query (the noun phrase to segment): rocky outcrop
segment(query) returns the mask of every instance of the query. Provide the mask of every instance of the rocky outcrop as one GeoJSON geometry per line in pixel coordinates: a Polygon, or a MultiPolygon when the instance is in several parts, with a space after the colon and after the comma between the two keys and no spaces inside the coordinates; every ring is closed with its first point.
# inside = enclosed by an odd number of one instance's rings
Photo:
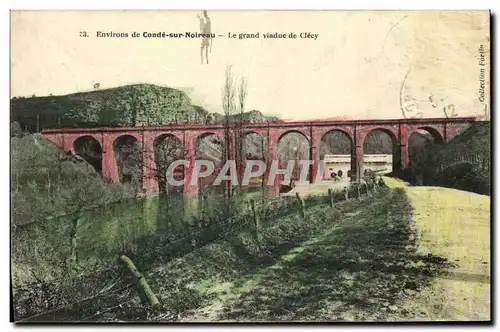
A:
{"type": "MultiPolygon", "coordinates": [[[[56,96],[22,98],[12,98],[10,107],[11,121],[18,123],[21,129],[33,132],[51,128],[90,127],[110,126],[108,127],[160,125],[175,123],[224,123],[224,115],[217,113],[211,113],[203,107],[193,104],[190,98],[184,91],[176,89],[149,84],[136,84],[107,89],[56,96]]],[[[276,117],[266,117],[260,112],[255,110],[243,113],[243,122],[278,121],[276,117]]],[[[240,114],[235,114],[229,117],[229,123],[239,122],[240,114]]]]}

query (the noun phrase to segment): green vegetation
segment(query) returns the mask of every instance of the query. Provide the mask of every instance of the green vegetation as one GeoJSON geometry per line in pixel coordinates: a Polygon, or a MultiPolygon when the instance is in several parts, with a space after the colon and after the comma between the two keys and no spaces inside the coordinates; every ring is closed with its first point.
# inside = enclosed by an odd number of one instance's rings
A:
{"type": "Polygon", "coordinates": [[[257,283],[247,289],[239,289],[240,294],[222,305],[216,313],[211,313],[211,318],[218,320],[235,321],[350,321],[393,320],[412,317],[415,313],[409,312],[400,306],[400,302],[428,285],[433,276],[437,275],[448,264],[444,259],[431,255],[421,255],[416,252],[416,243],[415,230],[411,222],[411,207],[403,192],[396,190],[351,216],[347,216],[339,223],[285,257],[279,265],[262,272],[257,283]]]}
{"type": "MultiPolygon", "coordinates": [[[[486,235],[487,203],[480,201],[480,210],[474,210],[475,200],[464,206],[468,196],[458,197],[451,195],[442,202],[435,195],[425,202],[438,202],[443,214],[435,215],[435,205],[421,205],[425,193],[409,192],[405,189],[380,189],[375,195],[343,201],[342,192],[334,193],[335,209],[330,208],[327,195],[303,198],[306,209],[302,216],[296,197],[261,204],[257,193],[236,194],[230,204],[216,204],[216,197],[207,197],[206,210],[186,216],[186,202],[180,197],[136,198],[135,192],[124,186],[107,186],[87,164],[61,153],[51,144],[31,135],[12,138],[13,150],[12,182],[13,186],[12,243],[29,243],[29,246],[15,245],[12,251],[15,319],[33,317],[30,321],[98,320],[103,321],[131,320],[204,321],[343,321],[454,319],[484,319],[488,301],[484,279],[489,277],[486,235]],[[128,256],[141,273],[141,279],[158,299],[159,304],[151,308],[137,287],[135,277],[118,260],[121,255],[128,256]],[[252,212],[247,205],[249,198],[255,199],[261,227],[257,238],[252,212]],[[451,229],[474,235],[472,240],[457,241],[451,229]],[[461,275],[458,284],[434,281],[461,275]],[[19,209],[21,202],[32,205],[33,209],[19,209]],[[457,221],[453,223],[435,223],[435,219],[457,221]],[[470,224],[479,216],[482,227],[470,224]],[[471,288],[468,278],[480,280],[471,288]],[[470,309],[469,300],[479,309],[470,309]],[[454,201],[457,208],[448,209],[454,201]],[[443,296],[447,303],[439,302],[443,296]]],[[[349,197],[357,197],[357,188],[350,188],[349,197]]],[[[395,180],[386,178],[386,182],[393,186],[395,180]]]]}
{"type": "MultiPolygon", "coordinates": [[[[151,264],[137,256],[133,262],[143,274],[160,304],[154,308],[141,301],[140,292],[132,286],[134,281],[119,282],[106,289],[106,282],[97,288],[107,290],[104,295],[95,297],[83,303],[79,302],[35,319],[122,321],[153,320],[170,321],[309,321],[379,321],[426,320],[429,304],[418,297],[433,287],[435,278],[446,276],[449,269],[456,265],[456,261],[451,261],[441,252],[429,252],[421,248],[422,238],[414,222],[414,212],[405,190],[401,189],[381,189],[375,196],[336,203],[339,212],[324,204],[309,208],[304,219],[298,213],[263,223],[260,241],[256,239],[251,227],[244,227],[190,253],[167,263],[151,264]]],[[[126,280],[122,273],[120,279],[126,280]]]]}
{"type": "MultiPolygon", "coordinates": [[[[86,162],[63,153],[37,135],[21,135],[11,139],[12,151],[12,256],[12,274],[16,313],[18,317],[52,309],[57,306],[89,296],[96,289],[109,282],[117,268],[117,258],[124,253],[133,259],[139,258],[146,266],[163,263],[201,247],[218,238],[227,231],[248,224],[252,215],[247,205],[249,197],[256,200],[260,218],[264,223],[269,222],[279,215],[284,216],[295,213],[298,208],[294,201],[282,203],[275,201],[263,207],[260,192],[236,194],[228,204],[218,196],[205,197],[203,208],[179,195],[171,194],[145,198],[136,197],[136,191],[124,185],[108,185],[86,162]],[[80,290],[76,290],[74,285],[82,285],[80,290]]],[[[128,277],[120,276],[126,282],[128,277]]]]}
{"type": "Polygon", "coordinates": [[[104,182],[100,176],[95,172],[94,168],[85,162],[65,154],[59,150],[51,143],[37,135],[25,135],[11,138],[11,157],[12,211],[11,218],[13,226],[19,226],[23,224],[36,222],[62,214],[72,214],[95,205],[101,205],[112,200],[116,200],[131,197],[131,193],[127,192],[125,186],[111,186],[104,182]]]}
{"type": "MultiPolygon", "coordinates": [[[[213,295],[204,291],[216,285],[217,281],[240,283],[261,268],[274,264],[280,255],[331,225],[339,221],[340,214],[325,204],[310,207],[303,219],[291,203],[281,217],[269,212],[276,209],[272,206],[268,209],[258,208],[262,222],[261,236],[258,242],[255,236],[255,229],[252,220],[243,223],[231,224],[215,229],[217,242],[209,241],[213,233],[208,229],[203,229],[204,239],[194,237],[197,243],[192,243],[193,237],[188,239],[189,246],[185,248],[184,255],[177,258],[171,256],[172,246],[167,242],[159,242],[155,247],[151,241],[139,251],[128,255],[145,278],[161,304],[159,308],[152,309],[142,302],[128,271],[124,271],[122,266],[113,265],[112,269],[103,270],[97,275],[86,274],[75,290],[76,281],[64,286],[44,283],[44,289],[52,292],[43,296],[53,301],[47,308],[40,304],[26,311],[28,300],[34,301],[40,297],[33,296],[30,300],[25,297],[35,290],[41,292],[40,287],[23,288],[18,296],[21,300],[15,302],[18,318],[34,315],[39,312],[48,311],[47,314],[38,316],[33,320],[66,320],[70,319],[127,320],[161,319],[159,316],[179,316],[208,303],[213,295]],[[83,301],[87,296],[92,299],[83,301]]],[[[363,204],[358,199],[339,203],[338,207],[345,212],[352,212],[363,204]]],[[[372,201],[370,197],[364,203],[372,201]]]]}
{"type": "Polygon", "coordinates": [[[490,194],[491,186],[491,131],[490,122],[478,122],[463,132],[448,143],[443,145],[435,145],[427,147],[415,162],[413,166],[413,170],[415,174],[422,174],[424,185],[441,186],[471,191],[483,194],[490,194]]]}
{"type": "MultiPolygon", "coordinates": [[[[333,209],[325,190],[317,196],[267,199],[262,188],[247,192],[231,188],[223,198],[216,188],[200,188],[202,198],[195,200],[164,191],[157,197],[138,197],[142,177],[141,150],[131,146],[139,160],[119,149],[120,179],[135,178],[129,185],[109,185],[85,160],[61,152],[38,135],[26,135],[23,129],[31,131],[57,127],[134,126],[163,124],[175,122],[206,123],[260,122],[266,119],[259,111],[244,112],[244,97],[239,99],[239,114],[215,115],[191,103],[187,95],[178,90],[143,84],[55,97],[14,98],[11,102],[11,122],[12,246],[12,276],[16,319],[45,320],[168,320],[292,321],[331,320],[390,320],[463,318],[455,312],[473,312],[472,319],[484,319],[485,283],[468,288],[461,278],[458,286],[431,280],[465,261],[466,267],[455,274],[489,278],[487,250],[485,234],[486,202],[463,196],[434,197],[432,201],[441,203],[438,211],[421,197],[429,191],[410,191],[406,188],[380,189],[376,194],[365,185],[348,189],[349,201],[340,190],[332,194],[333,209]],[[473,235],[474,241],[456,240],[452,230],[473,235]],[[462,203],[471,200],[466,212],[458,206],[450,210],[451,200],[462,203]],[[464,304],[459,294],[479,308],[476,312],[464,304]],[[442,292],[446,301],[458,303],[455,307],[438,302],[442,292]],[[435,310],[424,310],[424,300],[434,304],[435,310]],[[464,248],[474,248],[463,257],[455,254],[464,248]],[[470,229],[477,212],[481,222],[470,229]],[[130,271],[118,260],[124,256],[130,271]],[[469,255],[478,258],[482,263],[469,260],[469,255]],[[135,285],[140,281],[142,292],[135,285]]],[[[415,170],[423,174],[426,182],[479,191],[489,189],[490,169],[489,123],[475,125],[447,145],[431,147],[415,165],[415,170]]],[[[300,137],[291,136],[279,150],[287,161],[310,153],[299,144],[300,137]]],[[[391,151],[392,141],[380,131],[365,142],[365,150],[374,153],[391,151]]],[[[199,144],[198,156],[224,160],[222,144],[207,141],[199,144]]],[[[337,133],[324,141],[335,147],[322,148],[322,154],[350,151],[348,139],[337,133]]],[[[249,147],[244,150],[238,143],[238,155],[244,159],[249,154],[264,156],[266,148],[260,138],[248,138],[249,147]]],[[[177,145],[165,142],[159,161],[166,165],[180,153],[177,145]]]]}
{"type": "MultiPolygon", "coordinates": [[[[36,135],[26,135],[11,138],[11,215],[13,275],[14,284],[29,280],[36,280],[42,276],[49,279],[54,275],[61,275],[64,271],[73,270],[77,243],[81,228],[87,228],[86,221],[93,219],[91,210],[114,202],[135,198],[134,192],[128,188],[120,185],[113,186],[106,184],[90,165],[60,151],[52,144],[36,135]]],[[[89,238],[97,239],[91,235],[89,238]]]]}
{"type": "MultiPolygon", "coordinates": [[[[67,276],[77,275],[89,268],[102,267],[114,262],[117,256],[125,252],[137,254],[139,244],[146,247],[157,241],[157,236],[168,234],[168,239],[172,241],[194,231],[198,220],[197,206],[176,193],[150,197],[137,197],[133,187],[106,184],[89,164],[61,152],[51,143],[34,134],[11,138],[12,158],[11,170],[12,186],[12,211],[11,215],[13,276],[14,285],[19,286],[39,280],[51,280],[67,276]],[[137,243],[148,237],[154,237],[145,242],[137,243]]],[[[246,209],[243,198],[238,196],[232,202],[232,206],[226,206],[216,197],[205,198],[203,210],[199,212],[207,226],[219,222],[235,211],[246,209]]],[[[271,217],[282,210],[277,210],[267,214],[271,217]]]]}

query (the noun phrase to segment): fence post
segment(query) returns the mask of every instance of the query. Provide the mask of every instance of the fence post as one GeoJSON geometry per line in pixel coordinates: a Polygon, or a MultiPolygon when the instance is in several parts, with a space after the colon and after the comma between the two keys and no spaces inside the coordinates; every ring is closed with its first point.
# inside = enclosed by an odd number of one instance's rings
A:
{"type": "Polygon", "coordinates": [[[306,217],[305,216],[305,205],[303,200],[300,196],[298,192],[297,191],[296,196],[300,205],[300,213],[302,218],[306,217]]]}
{"type": "Polygon", "coordinates": [[[255,227],[255,232],[256,238],[259,242],[261,240],[260,227],[260,223],[259,216],[255,208],[255,203],[253,199],[250,200],[250,205],[252,213],[252,215],[255,227]]]}
{"type": "Polygon", "coordinates": [[[380,175],[379,180],[379,186],[384,186],[385,185],[384,181],[380,175]]]}
{"type": "Polygon", "coordinates": [[[159,302],[156,296],[152,291],[149,286],[144,276],[138,271],[131,259],[124,255],[123,256],[122,254],[121,259],[126,265],[129,270],[134,276],[137,280],[139,286],[140,286],[141,290],[144,294],[148,300],[150,305],[153,307],[159,304],[159,302]]]}
{"type": "MultiPolygon", "coordinates": [[[[198,209],[199,207],[199,212],[200,222],[203,219],[204,215],[204,210],[205,200],[204,193],[205,195],[203,188],[202,191],[201,195],[198,195],[199,202],[198,209]]],[[[168,187],[167,190],[168,192],[168,187]]]]}
{"type": "Polygon", "coordinates": [[[328,190],[329,202],[331,208],[335,208],[334,203],[333,195],[333,191],[330,187],[328,190]]]}
{"type": "Polygon", "coordinates": [[[348,200],[349,198],[348,188],[346,187],[344,187],[345,200],[348,200]]]}

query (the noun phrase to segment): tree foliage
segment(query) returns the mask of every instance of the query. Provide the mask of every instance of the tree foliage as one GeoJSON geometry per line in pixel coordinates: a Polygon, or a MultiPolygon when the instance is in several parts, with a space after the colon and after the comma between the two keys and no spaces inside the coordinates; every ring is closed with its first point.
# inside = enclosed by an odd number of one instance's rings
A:
{"type": "Polygon", "coordinates": [[[477,123],[456,137],[447,144],[440,144],[436,145],[428,142],[423,148],[409,151],[412,169],[414,175],[422,178],[421,184],[428,185],[436,185],[449,187],[477,192],[483,194],[490,194],[491,182],[491,135],[489,122],[484,123],[477,123]]]}

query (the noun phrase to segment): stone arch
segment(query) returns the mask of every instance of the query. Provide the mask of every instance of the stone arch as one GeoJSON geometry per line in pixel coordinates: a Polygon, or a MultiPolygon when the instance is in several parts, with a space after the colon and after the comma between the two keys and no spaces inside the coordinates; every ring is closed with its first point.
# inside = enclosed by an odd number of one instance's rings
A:
{"type": "MultiPolygon", "coordinates": [[[[279,163],[279,168],[282,169],[286,168],[289,161],[294,161],[294,166],[289,185],[281,185],[281,191],[289,190],[295,182],[299,180],[300,176],[303,171],[299,163],[300,160],[311,160],[312,155],[311,150],[311,143],[307,136],[302,131],[296,130],[288,130],[279,136],[277,143],[277,155],[279,163]]],[[[313,167],[311,165],[308,170],[309,178],[313,167]]],[[[284,176],[281,176],[279,182],[283,182],[284,176]]]]}
{"type": "MultiPolygon", "coordinates": [[[[156,174],[156,178],[158,182],[158,187],[161,194],[168,191],[178,192],[182,192],[182,188],[174,186],[169,186],[167,182],[167,170],[169,165],[176,160],[183,159],[185,154],[183,141],[177,136],[170,133],[163,133],[163,134],[156,136],[153,143],[154,155],[154,161],[156,174]]],[[[184,165],[175,168],[173,176],[175,180],[181,180],[184,176],[184,165]]]]}
{"type": "Polygon", "coordinates": [[[363,145],[366,137],[371,133],[376,130],[381,131],[388,134],[391,138],[395,139],[399,139],[399,130],[400,132],[399,124],[395,123],[396,124],[379,124],[375,123],[370,125],[365,124],[361,125],[357,128],[356,137],[356,145],[358,146],[363,145]]]}
{"type": "Polygon", "coordinates": [[[115,153],[115,157],[118,170],[119,179],[120,183],[127,183],[132,185],[138,189],[142,188],[143,168],[143,149],[142,142],[138,139],[136,135],[128,134],[124,134],[115,138],[113,142],[113,149],[115,153]]]}
{"type": "Polygon", "coordinates": [[[347,180],[353,168],[353,163],[356,159],[352,157],[355,155],[355,145],[352,138],[348,132],[340,128],[334,128],[327,131],[321,136],[318,149],[320,149],[319,155],[319,159],[325,161],[324,170],[323,179],[347,180]],[[325,159],[326,155],[332,156],[326,160],[325,159]]]}
{"type": "Polygon", "coordinates": [[[268,143],[266,137],[260,133],[256,131],[247,131],[242,133],[242,140],[243,138],[242,146],[244,155],[243,156],[245,161],[249,157],[253,159],[257,158],[262,160],[265,159],[266,152],[268,143]],[[250,144],[254,144],[256,148],[249,152],[249,146],[250,144]]]}
{"type": "Polygon", "coordinates": [[[254,133],[264,137],[267,137],[267,128],[254,128],[250,129],[243,129],[242,134],[243,135],[254,133]]]}
{"type": "MultiPolygon", "coordinates": [[[[194,157],[198,160],[206,160],[212,162],[214,165],[214,171],[210,176],[201,178],[198,179],[198,186],[200,195],[209,197],[215,194],[221,194],[225,187],[224,183],[218,186],[214,186],[214,182],[223,166],[223,163],[226,157],[226,151],[227,145],[221,133],[214,131],[206,131],[193,136],[194,157]]],[[[201,171],[203,172],[206,168],[202,167],[201,171]]]]}
{"type": "Polygon", "coordinates": [[[174,132],[160,132],[155,135],[157,136],[154,136],[154,141],[160,140],[165,138],[166,137],[172,137],[180,141],[181,143],[183,140],[183,134],[177,131],[172,131],[174,132]]]}
{"type": "Polygon", "coordinates": [[[374,132],[379,131],[384,133],[388,135],[393,140],[397,140],[397,133],[395,133],[392,129],[385,127],[373,127],[366,131],[363,138],[363,146],[369,135],[370,135],[374,132]]]}
{"type": "Polygon", "coordinates": [[[279,143],[280,140],[285,136],[292,133],[296,133],[299,134],[305,138],[309,143],[310,145],[310,140],[311,142],[309,135],[304,131],[306,130],[293,128],[294,129],[285,129],[280,131],[279,134],[277,142],[279,143]]]}
{"type": "Polygon", "coordinates": [[[219,141],[224,142],[224,134],[223,132],[213,131],[199,131],[201,132],[196,131],[187,136],[186,148],[188,148],[189,144],[190,143],[195,152],[198,151],[198,145],[200,142],[208,137],[212,137],[212,139],[216,139],[219,141]]]}
{"type": "Polygon", "coordinates": [[[346,136],[350,141],[353,145],[354,144],[354,140],[351,132],[345,129],[338,127],[340,128],[330,128],[325,130],[320,133],[320,140],[323,140],[324,137],[330,133],[335,132],[339,132],[346,136]]]}
{"type": "Polygon", "coordinates": [[[370,129],[363,138],[363,171],[393,172],[400,170],[402,166],[401,145],[396,134],[392,129],[384,127],[376,127],[370,129]]]}
{"type": "MultiPolygon", "coordinates": [[[[242,133],[241,138],[242,138],[241,145],[241,159],[238,160],[238,173],[239,181],[243,181],[243,177],[247,165],[253,165],[247,161],[260,161],[264,163],[270,159],[268,153],[268,141],[266,137],[257,131],[250,130],[242,133]]],[[[265,180],[265,172],[260,176],[249,178],[248,184],[242,189],[248,192],[255,190],[255,187],[261,187],[265,180]]],[[[251,170],[257,171],[257,166],[255,163],[251,170]]]]}
{"type": "MultiPolygon", "coordinates": [[[[440,145],[444,143],[444,139],[443,136],[438,129],[432,126],[419,126],[410,131],[408,137],[408,151],[409,165],[413,170],[414,174],[417,178],[424,175],[427,164],[433,160],[435,156],[433,156],[432,151],[434,145],[440,145]]],[[[422,184],[422,180],[417,179],[417,183],[422,184]]]]}
{"type": "Polygon", "coordinates": [[[416,128],[411,132],[409,134],[409,138],[416,132],[426,131],[427,132],[433,137],[435,143],[438,144],[442,144],[444,143],[444,139],[443,135],[439,129],[433,126],[421,126],[416,128]]]}
{"type": "Polygon", "coordinates": [[[103,153],[101,144],[97,139],[90,135],[85,135],[77,138],[73,141],[72,145],[74,153],[84,159],[87,163],[93,166],[96,172],[98,172],[102,177],[102,153],[103,153]]]}

